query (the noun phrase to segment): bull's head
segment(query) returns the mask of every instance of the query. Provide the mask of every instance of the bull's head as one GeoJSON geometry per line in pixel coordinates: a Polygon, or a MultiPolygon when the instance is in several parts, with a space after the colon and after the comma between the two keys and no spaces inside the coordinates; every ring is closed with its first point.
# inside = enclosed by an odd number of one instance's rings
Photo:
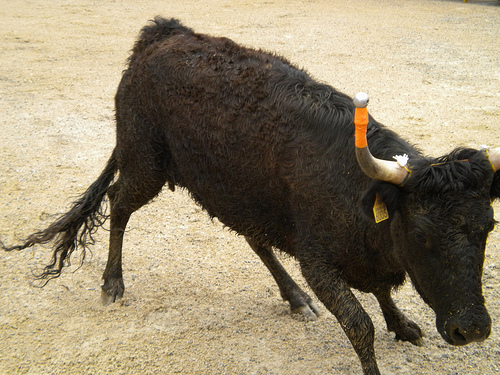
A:
{"type": "MultiPolygon", "coordinates": [[[[436,326],[443,338],[450,344],[461,345],[486,339],[490,334],[491,320],[485,307],[482,292],[482,271],[487,237],[495,224],[491,202],[500,196],[500,173],[494,173],[500,166],[500,148],[491,150],[458,149],[450,154],[437,159],[418,157],[406,164],[406,160],[390,161],[378,159],[371,154],[362,134],[357,134],[356,151],[358,162],[364,173],[375,180],[363,197],[362,204],[366,212],[370,212],[375,203],[385,205],[388,215],[383,225],[389,226],[393,244],[394,257],[405,268],[418,292],[436,313],[436,326]]],[[[367,104],[355,99],[357,108],[367,104]]],[[[366,123],[369,117],[361,112],[361,118],[366,117],[366,123]]],[[[358,129],[360,117],[357,113],[358,129]]]]}

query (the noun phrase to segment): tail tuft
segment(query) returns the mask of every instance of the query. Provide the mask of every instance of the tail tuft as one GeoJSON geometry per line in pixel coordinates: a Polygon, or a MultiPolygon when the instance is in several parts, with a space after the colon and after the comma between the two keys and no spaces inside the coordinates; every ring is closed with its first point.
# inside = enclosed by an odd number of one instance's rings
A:
{"type": "Polygon", "coordinates": [[[31,247],[37,244],[45,244],[53,241],[53,256],[51,261],[36,278],[43,280],[42,286],[52,279],[60,276],[62,268],[70,265],[70,255],[79,247],[82,252],[82,263],[85,257],[85,251],[91,245],[95,243],[93,236],[99,227],[105,223],[108,217],[105,213],[102,203],[109,187],[114,178],[117,167],[114,151],[106,167],[98,178],[74,204],[71,209],[60,217],[44,230],[32,234],[25,239],[22,244],[9,247],[0,242],[0,247],[6,251],[21,250],[31,247]]]}

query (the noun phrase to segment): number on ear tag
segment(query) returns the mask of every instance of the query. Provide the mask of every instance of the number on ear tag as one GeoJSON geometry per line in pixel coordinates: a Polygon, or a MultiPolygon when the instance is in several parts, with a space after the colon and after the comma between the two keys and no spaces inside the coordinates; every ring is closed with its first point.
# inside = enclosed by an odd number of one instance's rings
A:
{"type": "Polygon", "coordinates": [[[376,224],[377,223],[379,223],[389,218],[387,207],[384,202],[380,199],[378,194],[376,194],[376,196],[373,208],[373,212],[376,224]]]}

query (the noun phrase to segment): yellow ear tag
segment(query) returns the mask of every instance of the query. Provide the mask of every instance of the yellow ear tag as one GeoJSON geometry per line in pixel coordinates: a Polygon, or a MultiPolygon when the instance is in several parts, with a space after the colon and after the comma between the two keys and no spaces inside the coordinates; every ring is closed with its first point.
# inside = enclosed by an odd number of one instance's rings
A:
{"type": "Polygon", "coordinates": [[[377,223],[379,223],[389,218],[387,207],[384,202],[380,199],[378,194],[376,194],[376,196],[373,208],[373,212],[376,224],[377,223]]]}

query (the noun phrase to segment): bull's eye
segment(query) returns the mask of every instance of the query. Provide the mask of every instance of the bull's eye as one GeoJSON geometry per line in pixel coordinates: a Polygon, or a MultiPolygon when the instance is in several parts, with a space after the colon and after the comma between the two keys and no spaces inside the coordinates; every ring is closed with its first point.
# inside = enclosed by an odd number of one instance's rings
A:
{"type": "Polygon", "coordinates": [[[417,243],[424,244],[428,243],[427,242],[427,239],[424,233],[420,231],[416,231],[414,234],[415,239],[417,243]]]}

